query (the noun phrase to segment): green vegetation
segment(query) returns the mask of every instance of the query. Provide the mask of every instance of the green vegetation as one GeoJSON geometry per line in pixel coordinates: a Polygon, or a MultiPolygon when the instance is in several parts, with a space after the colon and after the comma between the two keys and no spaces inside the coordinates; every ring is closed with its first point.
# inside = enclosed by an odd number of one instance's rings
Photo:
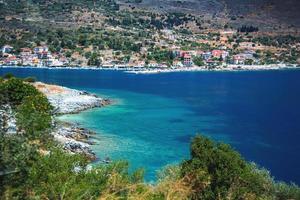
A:
{"type": "Polygon", "coordinates": [[[9,76],[8,80],[6,75],[5,79],[7,80],[1,82],[0,89],[0,93],[5,102],[3,103],[9,104],[14,108],[15,108],[20,105],[25,98],[31,96],[35,96],[40,94],[34,87],[28,84],[24,84],[24,83],[21,79],[13,78],[15,77],[10,78],[9,76]]]}
{"type": "Polygon", "coordinates": [[[52,107],[45,96],[41,94],[38,95],[30,96],[25,97],[22,102],[22,103],[17,109],[17,113],[16,117],[17,121],[17,124],[20,129],[24,131],[24,136],[29,138],[32,139],[37,139],[41,138],[42,139],[47,138],[48,134],[47,129],[50,129],[51,125],[52,119],[51,115],[52,107]]]}
{"type": "Polygon", "coordinates": [[[193,59],[193,63],[198,66],[204,66],[205,64],[202,57],[194,57],[193,59]]]}
{"type": "Polygon", "coordinates": [[[161,63],[165,62],[169,64],[170,65],[171,65],[174,59],[174,56],[172,52],[167,50],[152,49],[154,50],[149,53],[148,52],[147,59],[148,60],[154,60],[159,63],[161,63]]]}
{"type": "Polygon", "coordinates": [[[28,83],[16,78],[11,77],[0,80],[0,110],[6,105],[10,105],[16,113],[19,130],[19,134],[5,134],[4,130],[0,129],[0,195],[1,199],[106,199],[143,199],[148,200],[179,199],[202,199],[206,200],[223,199],[243,199],[247,200],[262,199],[278,200],[289,199],[300,200],[300,188],[294,184],[278,183],[273,180],[268,171],[259,168],[255,165],[244,160],[241,155],[228,145],[215,142],[199,135],[194,138],[191,144],[191,158],[178,165],[169,166],[158,173],[158,182],[154,185],[143,182],[143,170],[138,170],[129,174],[128,163],[121,161],[106,165],[102,164],[89,167],[87,158],[82,155],[74,155],[64,152],[48,133],[51,128],[51,113],[52,109],[46,97],[28,83]],[[16,92],[10,94],[8,88],[16,92]]]}

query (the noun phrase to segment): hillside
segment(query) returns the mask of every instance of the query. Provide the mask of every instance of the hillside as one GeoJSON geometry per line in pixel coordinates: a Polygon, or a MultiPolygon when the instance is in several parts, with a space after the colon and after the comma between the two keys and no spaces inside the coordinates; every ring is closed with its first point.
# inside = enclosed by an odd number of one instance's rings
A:
{"type": "MultiPolygon", "coordinates": [[[[150,64],[156,66],[170,66],[176,64],[177,57],[171,54],[174,49],[186,50],[193,50],[195,56],[197,51],[211,51],[225,48],[231,56],[224,63],[234,63],[234,55],[251,51],[251,64],[274,64],[283,63],[296,64],[300,62],[299,54],[300,50],[299,14],[297,10],[300,4],[293,0],[283,2],[262,0],[258,2],[235,0],[188,0],[184,1],[140,0],[35,0],[28,1],[21,0],[2,0],[0,4],[0,46],[9,45],[13,47],[15,56],[9,56],[4,52],[0,64],[27,65],[34,65],[38,63],[42,65],[71,66],[114,66],[115,64],[133,66],[144,66],[150,64]],[[46,45],[53,54],[35,59],[27,55],[35,47],[46,45]]],[[[211,65],[219,65],[216,59],[211,65]]],[[[197,61],[198,65],[204,64],[197,61]]],[[[208,57],[204,60],[209,61],[208,57]]]]}
{"type": "Polygon", "coordinates": [[[278,1],[280,0],[263,0],[259,1],[245,0],[181,0],[177,1],[173,0],[144,0],[139,3],[135,3],[136,1],[120,0],[124,6],[131,4],[139,8],[143,8],[143,9],[161,12],[181,12],[203,16],[207,15],[225,20],[231,19],[231,24],[238,25],[246,23],[250,23],[259,26],[271,26],[275,25],[288,26],[293,26],[300,27],[300,2],[296,0],[278,1]]]}
{"type": "MultiPolygon", "coordinates": [[[[236,28],[243,25],[253,25],[269,31],[297,28],[300,28],[300,2],[296,0],[278,1],[280,0],[263,0],[259,1],[243,0],[154,0],[62,0],[33,0],[29,1],[19,0],[4,0],[0,2],[0,11],[1,15],[0,20],[5,20],[0,25],[7,26],[7,20],[15,19],[24,22],[42,22],[46,21],[50,24],[60,25],[64,27],[70,27],[86,23],[100,26],[107,23],[106,19],[109,18],[121,19],[124,11],[135,14],[139,17],[149,17],[153,13],[158,13],[166,16],[171,13],[181,13],[188,14],[194,18],[197,22],[210,24],[207,28],[221,28],[225,25],[236,28]]],[[[19,23],[18,27],[24,25],[24,23],[19,23]]]]}

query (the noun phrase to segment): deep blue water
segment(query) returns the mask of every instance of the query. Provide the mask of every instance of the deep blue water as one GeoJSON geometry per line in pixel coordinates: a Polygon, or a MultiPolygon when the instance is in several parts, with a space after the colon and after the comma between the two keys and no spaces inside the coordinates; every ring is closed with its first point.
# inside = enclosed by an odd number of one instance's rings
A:
{"type": "Polygon", "coordinates": [[[242,154],[247,160],[252,161],[270,170],[277,179],[296,182],[300,185],[300,144],[300,70],[239,72],[189,72],[143,75],[130,74],[114,71],[26,69],[7,69],[0,68],[0,75],[10,72],[20,77],[34,76],[44,82],[58,84],[73,88],[87,90],[114,99],[116,104],[103,108],[90,110],[77,115],[68,115],[61,118],[80,123],[84,126],[99,132],[100,141],[94,148],[100,158],[108,156],[114,159],[125,159],[129,160],[133,168],[142,167],[146,169],[146,177],[149,181],[154,179],[156,171],[169,163],[175,163],[189,157],[189,141],[197,132],[230,144],[242,154]]]}

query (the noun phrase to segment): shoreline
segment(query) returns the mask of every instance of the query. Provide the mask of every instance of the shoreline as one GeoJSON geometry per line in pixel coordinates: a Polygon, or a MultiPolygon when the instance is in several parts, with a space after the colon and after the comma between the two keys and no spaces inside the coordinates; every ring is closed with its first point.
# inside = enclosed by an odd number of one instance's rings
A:
{"type": "Polygon", "coordinates": [[[165,69],[146,69],[135,71],[125,71],[126,73],[139,74],[151,74],[164,73],[185,72],[231,72],[252,71],[269,71],[274,70],[272,71],[283,70],[299,70],[300,66],[294,65],[295,66],[283,65],[242,65],[244,66],[236,65],[231,65],[225,68],[221,68],[209,69],[201,67],[187,67],[183,68],[165,69]]]}
{"type": "Polygon", "coordinates": [[[0,68],[31,69],[37,69],[60,70],[64,69],[81,70],[92,70],[115,71],[121,71],[126,73],[139,74],[153,74],[162,73],[185,72],[210,72],[208,71],[215,72],[213,71],[220,72],[226,72],[249,71],[258,71],[281,70],[285,70],[300,69],[300,65],[294,64],[271,64],[267,65],[227,65],[226,67],[218,66],[215,68],[210,69],[205,66],[197,67],[198,66],[184,67],[172,67],[168,68],[134,67],[125,67],[121,66],[107,67],[94,67],[90,66],[86,67],[57,67],[41,66],[37,67],[33,66],[14,66],[0,65],[0,68]]]}
{"type": "Polygon", "coordinates": [[[94,94],[83,91],[72,89],[66,87],[55,85],[46,84],[41,82],[36,82],[31,84],[35,87],[46,96],[50,103],[54,107],[53,126],[53,130],[51,133],[56,141],[62,145],[62,148],[70,153],[80,153],[86,156],[89,160],[93,161],[97,159],[96,155],[90,147],[96,143],[90,140],[96,133],[88,129],[84,128],[79,125],[59,120],[55,117],[62,115],[79,113],[86,110],[94,108],[101,107],[111,104],[111,100],[102,98],[94,94]]]}

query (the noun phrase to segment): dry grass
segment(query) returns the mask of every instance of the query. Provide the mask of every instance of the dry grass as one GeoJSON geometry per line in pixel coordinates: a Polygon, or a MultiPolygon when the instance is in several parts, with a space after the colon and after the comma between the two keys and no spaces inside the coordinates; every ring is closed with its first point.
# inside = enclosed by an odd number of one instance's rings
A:
{"type": "Polygon", "coordinates": [[[33,86],[41,92],[46,95],[52,94],[56,94],[65,93],[67,92],[63,87],[54,85],[51,85],[39,82],[35,82],[37,83],[33,83],[33,86]]]}

